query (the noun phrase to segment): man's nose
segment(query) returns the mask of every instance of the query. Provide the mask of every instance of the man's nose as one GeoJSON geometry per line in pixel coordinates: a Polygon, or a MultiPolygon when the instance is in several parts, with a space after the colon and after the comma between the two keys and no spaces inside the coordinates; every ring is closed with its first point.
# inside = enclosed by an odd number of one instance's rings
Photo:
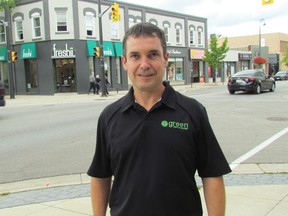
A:
{"type": "Polygon", "coordinates": [[[142,57],[141,60],[140,64],[140,68],[144,70],[147,69],[151,68],[150,67],[150,63],[149,58],[145,57],[142,57]]]}

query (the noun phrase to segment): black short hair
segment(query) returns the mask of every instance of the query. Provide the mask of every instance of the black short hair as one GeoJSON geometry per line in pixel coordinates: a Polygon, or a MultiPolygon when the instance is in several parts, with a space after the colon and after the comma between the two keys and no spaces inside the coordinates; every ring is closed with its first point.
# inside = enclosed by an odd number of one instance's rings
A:
{"type": "Polygon", "coordinates": [[[123,51],[123,55],[126,59],[126,45],[127,39],[131,36],[137,38],[142,36],[147,37],[158,37],[160,40],[163,50],[163,54],[165,54],[167,51],[167,47],[166,42],[165,35],[164,31],[157,26],[151,23],[147,22],[142,22],[136,24],[127,30],[123,39],[123,43],[122,45],[123,51]]]}

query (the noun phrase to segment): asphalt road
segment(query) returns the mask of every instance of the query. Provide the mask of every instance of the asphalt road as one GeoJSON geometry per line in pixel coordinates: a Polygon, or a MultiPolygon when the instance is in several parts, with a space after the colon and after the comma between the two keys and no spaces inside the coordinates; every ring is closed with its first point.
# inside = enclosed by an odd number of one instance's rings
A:
{"type": "MultiPolygon", "coordinates": [[[[80,173],[86,172],[92,158],[95,148],[97,119],[101,111],[110,101],[101,100],[93,102],[62,104],[25,106],[1,109],[0,116],[1,129],[0,134],[0,183],[52,176],[80,173]]],[[[288,102],[288,81],[286,82],[277,82],[276,92],[263,93],[259,95],[238,93],[230,95],[225,86],[212,87],[185,91],[184,94],[197,99],[206,107],[212,126],[226,156],[230,163],[237,159],[282,130],[288,127],[288,116],[287,112],[288,102]]],[[[287,139],[287,133],[262,150],[247,158],[243,163],[288,163],[287,154],[288,150],[287,139]]]]}

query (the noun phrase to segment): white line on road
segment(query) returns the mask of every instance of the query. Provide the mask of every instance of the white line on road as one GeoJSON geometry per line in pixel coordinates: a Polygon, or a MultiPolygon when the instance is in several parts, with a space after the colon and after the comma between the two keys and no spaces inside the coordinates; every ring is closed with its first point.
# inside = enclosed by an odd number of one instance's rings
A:
{"type": "Polygon", "coordinates": [[[230,167],[232,170],[239,166],[240,164],[254,155],[262,150],[268,146],[276,140],[288,132],[288,127],[284,129],[268,139],[257,146],[231,163],[230,166],[230,167]]]}

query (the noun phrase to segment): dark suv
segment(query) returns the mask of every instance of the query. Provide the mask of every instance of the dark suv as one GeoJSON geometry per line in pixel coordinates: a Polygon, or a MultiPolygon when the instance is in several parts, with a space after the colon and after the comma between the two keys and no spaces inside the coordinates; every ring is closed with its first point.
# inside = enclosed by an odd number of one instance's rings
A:
{"type": "Polygon", "coordinates": [[[4,84],[0,79],[0,106],[5,106],[5,91],[4,84]]]}

